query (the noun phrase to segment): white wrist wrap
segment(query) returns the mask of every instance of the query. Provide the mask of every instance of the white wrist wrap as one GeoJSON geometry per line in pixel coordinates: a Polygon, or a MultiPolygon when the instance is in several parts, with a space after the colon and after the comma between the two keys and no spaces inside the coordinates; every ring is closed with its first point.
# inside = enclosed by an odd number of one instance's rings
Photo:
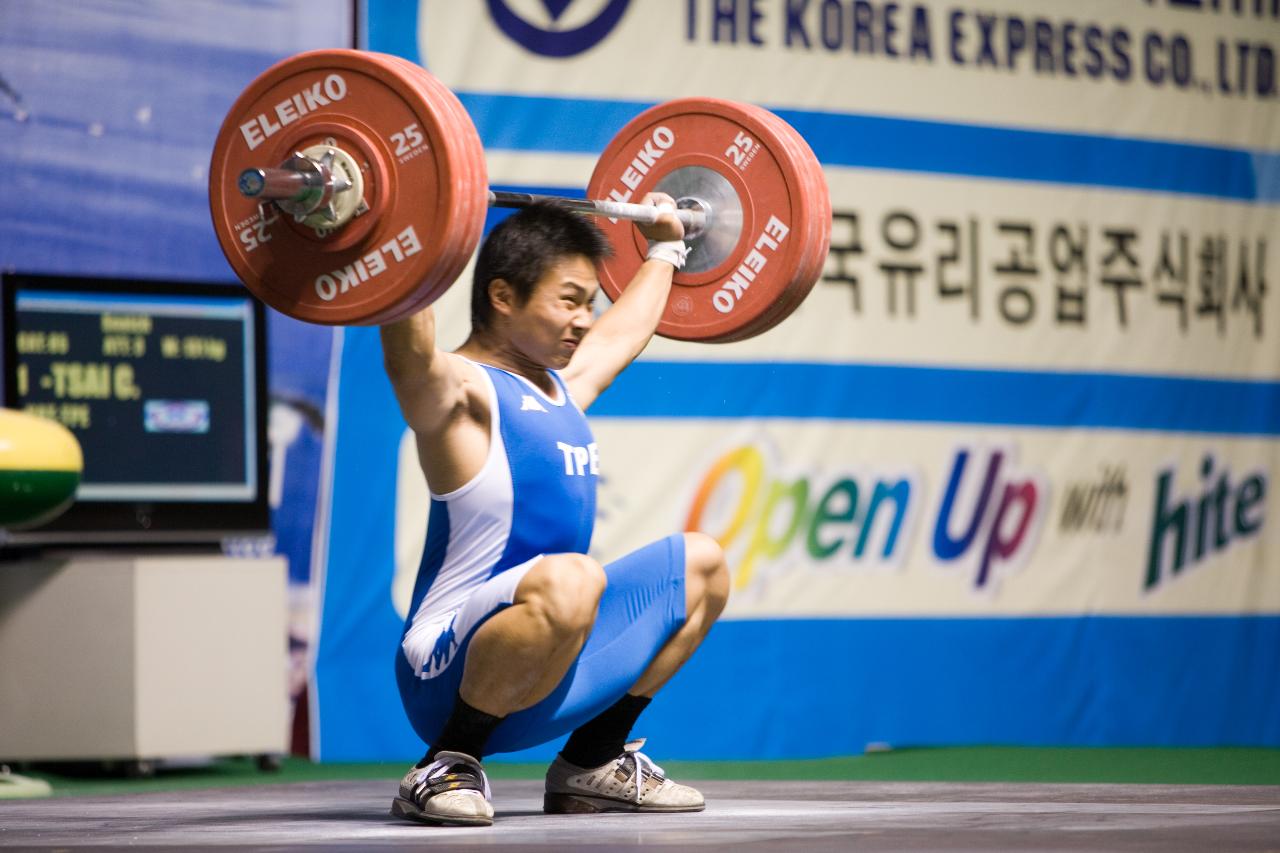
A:
{"type": "Polygon", "coordinates": [[[655,242],[650,244],[647,254],[647,259],[663,261],[672,264],[678,271],[685,265],[689,249],[683,241],[675,241],[655,242]]]}

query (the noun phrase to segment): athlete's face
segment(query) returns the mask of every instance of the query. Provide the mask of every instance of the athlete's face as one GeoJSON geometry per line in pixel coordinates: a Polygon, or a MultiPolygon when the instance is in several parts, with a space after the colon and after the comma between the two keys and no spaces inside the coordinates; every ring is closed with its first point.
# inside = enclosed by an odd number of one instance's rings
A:
{"type": "Polygon", "coordinates": [[[590,259],[580,255],[570,255],[553,262],[537,282],[527,303],[513,310],[512,336],[525,356],[546,367],[559,370],[567,365],[593,322],[593,301],[599,288],[596,270],[590,259]]]}

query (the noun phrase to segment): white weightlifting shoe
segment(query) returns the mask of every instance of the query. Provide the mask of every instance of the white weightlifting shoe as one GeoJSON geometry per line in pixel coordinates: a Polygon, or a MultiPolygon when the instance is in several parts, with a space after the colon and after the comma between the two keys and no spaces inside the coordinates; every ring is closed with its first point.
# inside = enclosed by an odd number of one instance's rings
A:
{"type": "Polygon", "coordinates": [[[488,781],[479,761],[469,755],[441,750],[433,762],[425,768],[412,768],[400,783],[398,796],[392,802],[391,815],[425,823],[447,825],[487,826],[492,824],[494,812],[490,802],[491,796],[488,781]]]}
{"type": "Polygon", "coordinates": [[[645,744],[642,739],[628,743],[618,758],[597,768],[580,768],[558,756],[547,771],[544,812],[554,814],[610,812],[687,812],[702,811],[705,807],[704,797],[696,789],[675,783],[666,777],[662,769],[638,750],[645,744]]]}

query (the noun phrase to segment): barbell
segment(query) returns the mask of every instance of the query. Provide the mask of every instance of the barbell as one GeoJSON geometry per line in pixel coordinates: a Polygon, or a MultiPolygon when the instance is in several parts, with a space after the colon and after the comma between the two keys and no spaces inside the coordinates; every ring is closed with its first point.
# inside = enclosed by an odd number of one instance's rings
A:
{"type": "Polygon", "coordinates": [[[678,273],[657,333],[684,340],[729,341],[757,335],[782,321],[801,303],[820,276],[830,243],[831,210],[825,177],[810,148],[791,126],[762,107],[713,98],[682,98],[647,109],[628,122],[604,149],[581,199],[491,190],[480,135],[457,97],[427,70],[396,56],[337,48],[300,54],[272,66],[249,85],[230,109],[214,144],[209,177],[211,214],[220,245],[236,274],[257,297],[279,311],[305,321],[330,325],[379,324],[407,317],[439,298],[458,277],[480,241],[487,209],[551,202],[597,217],[615,252],[598,266],[602,288],[615,300],[646,258],[647,242],[631,222],[654,222],[656,208],[636,203],[651,191],[675,197],[691,253],[678,273]]]}

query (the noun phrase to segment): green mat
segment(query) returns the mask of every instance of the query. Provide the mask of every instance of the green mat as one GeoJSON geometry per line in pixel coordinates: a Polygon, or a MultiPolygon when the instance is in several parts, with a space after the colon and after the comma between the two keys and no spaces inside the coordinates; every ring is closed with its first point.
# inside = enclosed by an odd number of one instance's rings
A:
{"type": "MultiPolygon", "coordinates": [[[[1200,749],[967,747],[902,749],[854,757],[795,761],[703,762],[659,761],[673,777],[683,780],[812,780],[1091,783],[1227,784],[1280,785],[1280,750],[1248,748],[1208,748],[1200,749]]],[[[318,764],[299,758],[286,758],[278,772],[261,772],[252,759],[227,758],[200,766],[160,767],[154,778],[130,779],[89,766],[36,765],[19,769],[24,775],[49,782],[55,796],[95,795],[293,782],[380,779],[392,784],[403,774],[408,764],[318,764]]],[[[541,779],[546,767],[540,764],[507,764],[491,761],[486,766],[492,779],[541,779]]]]}

